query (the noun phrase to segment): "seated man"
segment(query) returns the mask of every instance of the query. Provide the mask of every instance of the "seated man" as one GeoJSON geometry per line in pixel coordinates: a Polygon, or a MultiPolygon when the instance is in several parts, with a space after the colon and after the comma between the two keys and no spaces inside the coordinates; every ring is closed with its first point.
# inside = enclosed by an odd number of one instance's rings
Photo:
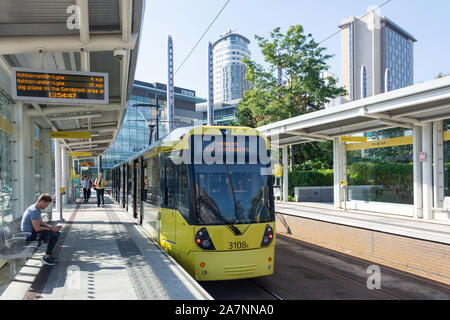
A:
{"type": "Polygon", "coordinates": [[[58,263],[58,259],[52,256],[52,252],[60,236],[60,226],[55,226],[53,227],[43,222],[41,216],[41,210],[45,210],[52,201],[50,194],[41,194],[36,203],[26,209],[22,218],[21,227],[22,232],[31,232],[32,234],[25,240],[29,241],[33,241],[38,238],[48,243],[46,253],[43,257],[43,263],[49,265],[55,265],[58,263]]]}

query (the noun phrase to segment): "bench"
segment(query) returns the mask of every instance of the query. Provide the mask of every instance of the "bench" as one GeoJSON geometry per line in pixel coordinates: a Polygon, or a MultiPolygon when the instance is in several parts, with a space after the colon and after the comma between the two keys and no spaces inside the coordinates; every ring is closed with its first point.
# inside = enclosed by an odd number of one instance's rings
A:
{"type": "MultiPolygon", "coordinates": [[[[16,261],[32,257],[36,250],[41,246],[42,242],[39,238],[34,241],[26,241],[26,239],[32,232],[21,232],[21,218],[0,226],[0,260],[7,260],[10,265],[10,279],[13,280],[16,272],[16,261]]],[[[43,215],[43,220],[47,219],[47,215],[43,215]]]]}

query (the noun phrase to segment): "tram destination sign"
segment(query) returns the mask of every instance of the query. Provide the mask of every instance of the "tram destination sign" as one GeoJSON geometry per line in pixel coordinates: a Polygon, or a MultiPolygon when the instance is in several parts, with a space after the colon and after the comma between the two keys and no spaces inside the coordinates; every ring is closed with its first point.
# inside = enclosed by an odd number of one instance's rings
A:
{"type": "Polygon", "coordinates": [[[19,68],[11,68],[12,72],[12,95],[14,100],[21,101],[32,101],[41,102],[49,104],[75,104],[79,103],[100,104],[109,104],[108,77],[107,73],[80,72],[74,71],[52,71],[39,69],[19,68]]]}

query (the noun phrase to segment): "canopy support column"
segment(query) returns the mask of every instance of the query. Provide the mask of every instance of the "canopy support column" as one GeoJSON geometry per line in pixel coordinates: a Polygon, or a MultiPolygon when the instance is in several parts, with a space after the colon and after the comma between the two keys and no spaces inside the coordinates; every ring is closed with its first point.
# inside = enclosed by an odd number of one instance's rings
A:
{"type": "Polygon", "coordinates": [[[423,217],[423,203],[422,198],[423,200],[422,187],[422,166],[420,160],[420,152],[422,149],[422,128],[417,126],[413,130],[413,166],[414,196],[414,218],[418,219],[423,217]]]}
{"type": "Polygon", "coordinates": [[[60,200],[59,194],[62,183],[62,168],[61,153],[62,153],[60,141],[57,139],[55,139],[55,188],[56,208],[58,212],[62,208],[62,204],[60,200]]]}
{"type": "Polygon", "coordinates": [[[342,208],[342,204],[345,200],[345,189],[341,187],[340,180],[347,181],[346,164],[346,154],[345,143],[340,141],[338,136],[337,138],[333,138],[333,156],[334,178],[334,204],[335,208],[342,208]]]}
{"type": "Polygon", "coordinates": [[[433,166],[434,188],[433,193],[434,197],[433,206],[438,208],[442,208],[444,199],[444,153],[443,148],[444,144],[443,137],[443,121],[434,121],[433,124],[433,166]]]}
{"type": "Polygon", "coordinates": [[[288,157],[287,146],[283,146],[282,149],[283,172],[283,202],[288,202],[288,169],[289,171],[288,162],[288,157]]]}
{"type": "Polygon", "coordinates": [[[423,219],[432,219],[432,213],[433,191],[433,183],[432,152],[433,149],[432,144],[432,126],[431,122],[427,122],[422,128],[422,150],[426,154],[425,161],[422,162],[422,172],[423,178],[422,182],[423,194],[423,219]]]}

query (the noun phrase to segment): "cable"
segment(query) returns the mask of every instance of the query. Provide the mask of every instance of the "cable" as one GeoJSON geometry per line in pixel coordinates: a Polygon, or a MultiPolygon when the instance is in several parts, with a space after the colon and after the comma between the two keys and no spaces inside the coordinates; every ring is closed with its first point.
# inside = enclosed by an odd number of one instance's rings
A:
{"type": "MultiPolygon", "coordinates": [[[[362,19],[373,12],[387,4],[393,0],[387,0],[387,1],[383,3],[371,11],[367,13],[361,17],[360,18],[356,18],[357,21],[362,19]]],[[[341,29],[326,38],[318,43],[318,45],[319,45],[329,39],[342,31],[344,29],[341,29]]]]}
{"type": "Polygon", "coordinates": [[[204,32],[200,38],[183,61],[180,66],[176,69],[174,76],[179,71],[189,57],[195,49],[199,43],[203,38],[208,31],[219,16],[225,8],[230,1],[231,0],[227,0],[227,1],[219,12],[208,27],[204,32]]]}
{"type": "MultiPolygon", "coordinates": [[[[386,1],[371,11],[367,13],[359,18],[356,18],[357,21],[362,19],[373,12],[387,4],[393,0],[388,0],[386,1]]],[[[318,43],[318,45],[319,45],[327,40],[331,38],[342,31],[344,29],[339,29],[338,31],[332,34],[318,43]]],[[[281,71],[282,76],[288,80],[290,79],[281,71]]]]}

